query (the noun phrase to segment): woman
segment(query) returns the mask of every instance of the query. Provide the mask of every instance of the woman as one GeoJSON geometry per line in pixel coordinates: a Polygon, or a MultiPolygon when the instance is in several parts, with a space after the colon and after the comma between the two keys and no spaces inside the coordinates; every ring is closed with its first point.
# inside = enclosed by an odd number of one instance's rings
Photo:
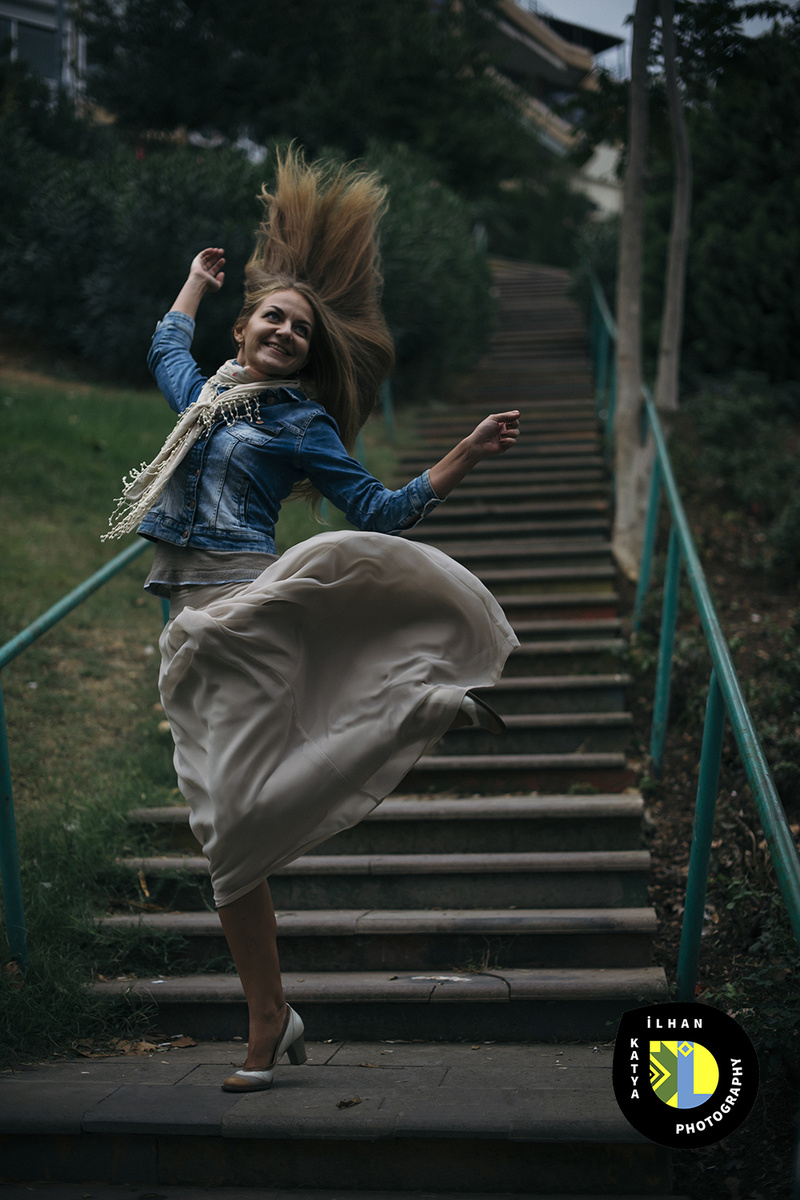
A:
{"type": "Polygon", "coordinates": [[[269,1088],[279,1058],[305,1061],[302,1020],[284,1003],[268,874],[363,817],[394,789],[424,750],[450,728],[468,724],[500,731],[503,723],[470,689],[495,683],[516,640],[497,604],[474,576],[442,553],[395,537],[440,503],[479,460],[512,448],[520,432],[517,410],[490,416],[431,469],[396,491],[388,490],[347,454],[393,362],[393,345],[380,310],[376,230],[385,195],[374,176],[348,168],[329,172],[291,155],[279,162],[276,194],[262,193],[267,214],[246,272],[245,302],[233,330],[238,354],[206,381],[189,352],[201,297],[223,287],[225,258],[219,246],[199,252],[170,312],[157,328],[148,360],[160,388],[181,417],[153,463],[132,475],[114,516],[110,537],[134,529],[157,543],[147,590],[170,597],[170,620],[162,635],[161,696],[173,730],[178,781],[191,809],[191,826],[209,860],[218,913],[249,1004],[249,1043],[245,1067],[222,1084],[229,1091],[269,1088]],[[321,533],[277,558],[273,532],[281,502],[298,489],[314,501],[324,495],[362,532],[321,533]]]}

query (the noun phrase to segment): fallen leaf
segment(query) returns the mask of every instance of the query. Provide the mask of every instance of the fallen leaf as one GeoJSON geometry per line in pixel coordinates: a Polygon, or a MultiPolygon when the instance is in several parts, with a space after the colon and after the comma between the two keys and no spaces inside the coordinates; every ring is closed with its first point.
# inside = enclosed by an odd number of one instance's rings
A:
{"type": "Polygon", "coordinates": [[[344,1109],[363,1103],[359,1097],[348,1100],[342,1100],[338,1102],[336,1107],[339,1109],[344,1109]]]}
{"type": "Polygon", "coordinates": [[[171,1041],[171,1046],[178,1048],[185,1048],[197,1045],[195,1040],[188,1036],[182,1035],[182,1036],[175,1038],[171,1041]]]}
{"type": "Polygon", "coordinates": [[[23,971],[17,962],[12,960],[4,965],[3,970],[3,974],[10,980],[11,986],[16,990],[23,989],[25,980],[23,971]]]}

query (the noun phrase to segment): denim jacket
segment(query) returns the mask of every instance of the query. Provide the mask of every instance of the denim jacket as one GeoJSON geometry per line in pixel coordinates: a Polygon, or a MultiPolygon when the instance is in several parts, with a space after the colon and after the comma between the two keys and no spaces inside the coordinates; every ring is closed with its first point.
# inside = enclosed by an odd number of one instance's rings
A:
{"type": "MultiPolygon", "coordinates": [[[[281,387],[259,397],[257,418],[252,422],[244,418],[228,425],[223,418],[199,439],[174,472],[163,494],[139,526],[138,532],[146,538],[207,550],[276,553],[274,531],[280,507],[296,483],[308,478],[323,495],[345,513],[350,523],[361,530],[397,534],[411,527],[441,502],[431,485],[428,471],[395,492],[386,488],[346,452],[336,424],[320,404],[309,400],[300,389],[281,387]]],[[[190,352],[195,323],[187,314],[170,311],[156,327],[147,362],[169,405],[179,414],[197,399],[205,380],[190,352]]]]}

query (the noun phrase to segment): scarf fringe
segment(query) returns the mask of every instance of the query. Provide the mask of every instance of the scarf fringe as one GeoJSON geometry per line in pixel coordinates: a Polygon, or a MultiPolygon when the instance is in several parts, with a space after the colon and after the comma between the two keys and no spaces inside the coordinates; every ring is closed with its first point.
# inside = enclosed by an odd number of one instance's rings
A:
{"type": "Polygon", "coordinates": [[[283,380],[255,381],[247,369],[233,363],[225,363],[204,385],[196,402],[182,413],[157,455],[149,464],[142,463],[123,478],[123,490],[109,519],[109,531],[102,535],[101,541],[116,539],[135,530],[163,493],[176,468],[201,436],[208,433],[220,417],[229,426],[241,418],[254,423],[258,411],[257,398],[267,392],[282,388],[300,386],[297,380],[283,380]]]}

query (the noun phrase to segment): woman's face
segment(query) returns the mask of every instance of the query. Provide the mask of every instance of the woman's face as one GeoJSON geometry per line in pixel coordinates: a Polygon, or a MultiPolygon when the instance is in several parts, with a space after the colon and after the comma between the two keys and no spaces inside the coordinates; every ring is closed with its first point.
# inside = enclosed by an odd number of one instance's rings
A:
{"type": "Polygon", "coordinates": [[[242,327],[235,330],[235,337],[239,347],[237,362],[247,367],[258,377],[289,378],[295,376],[308,361],[314,322],[313,310],[305,297],[291,289],[274,292],[262,301],[242,327]]]}

